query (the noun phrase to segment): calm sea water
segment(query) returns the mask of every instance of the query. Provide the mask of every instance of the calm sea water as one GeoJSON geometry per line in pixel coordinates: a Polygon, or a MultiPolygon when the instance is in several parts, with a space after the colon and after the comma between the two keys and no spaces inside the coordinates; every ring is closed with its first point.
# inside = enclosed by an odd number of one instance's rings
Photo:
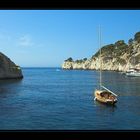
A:
{"type": "Polygon", "coordinates": [[[95,101],[94,100],[93,91],[98,87],[99,75],[98,71],[69,70],[63,70],[56,68],[23,68],[24,80],[0,80],[0,130],[17,130],[21,129],[28,130],[140,130],[140,77],[126,77],[126,76],[116,72],[109,72],[105,71],[102,73],[104,85],[109,88],[117,94],[118,94],[118,103],[114,106],[108,106],[95,101]]]}

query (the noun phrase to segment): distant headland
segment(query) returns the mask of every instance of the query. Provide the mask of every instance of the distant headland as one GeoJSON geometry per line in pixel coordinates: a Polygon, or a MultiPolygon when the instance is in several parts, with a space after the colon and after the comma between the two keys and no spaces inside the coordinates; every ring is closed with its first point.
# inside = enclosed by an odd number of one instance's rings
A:
{"type": "Polygon", "coordinates": [[[0,52],[0,79],[19,79],[23,78],[22,72],[20,66],[18,66],[7,57],[7,56],[0,52]]]}
{"type": "MultiPolygon", "coordinates": [[[[134,36],[133,40],[132,38],[128,40],[128,43],[125,43],[124,40],[120,40],[114,43],[115,44],[110,44],[102,47],[101,50],[102,69],[103,70],[123,71],[127,71],[131,67],[140,69],[140,32],[137,32],[134,36]]],[[[89,59],[85,58],[79,60],[75,60],[75,62],[70,56],[67,60],[66,59],[62,65],[62,68],[65,69],[74,69],[95,70],[99,70],[100,68],[100,63],[99,50],[90,58],[89,59]]]]}

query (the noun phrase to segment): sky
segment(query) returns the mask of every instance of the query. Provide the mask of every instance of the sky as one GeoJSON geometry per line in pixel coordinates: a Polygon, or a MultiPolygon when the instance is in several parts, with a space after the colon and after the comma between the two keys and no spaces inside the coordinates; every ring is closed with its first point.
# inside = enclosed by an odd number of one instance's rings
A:
{"type": "Polygon", "coordinates": [[[68,58],[71,57],[75,60],[78,59],[89,58],[98,51],[99,47],[98,38],[98,28],[100,24],[102,32],[102,45],[114,43],[119,40],[123,40],[127,43],[130,38],[134,38],[134,34],[140,30],[140,10],[0,10],[0,51],[6,55],[14,62],[18,65],[22,67],[61,67],[62,63],[68,58]]]}

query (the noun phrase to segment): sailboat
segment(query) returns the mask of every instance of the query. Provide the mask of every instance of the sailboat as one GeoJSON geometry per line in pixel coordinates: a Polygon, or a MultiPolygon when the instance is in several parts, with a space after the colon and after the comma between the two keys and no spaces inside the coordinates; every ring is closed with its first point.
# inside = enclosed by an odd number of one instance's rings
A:
{"type": "MultiPolygon", "coordinates": [[[[134,68],[136,67],[130,68],[130,63],[129,65],[129,69],[125,72],[126,76],[132,76],[139,77],[140,75],[140,69],[134,68]]],[[[134,59],[134,61],[135,61],[135,60],[134,59]]]]}
{"type": "Polygon", "coordinates": [[[113,92],[104,86],[102,84],[102,76],[101,78],[102,74],[101,76],[102,72],[101,74],[102,70],[101,72],[102,67],[101,54],[101,31],[99,27],[99,39],[100,53],[100,80],[99,89],[96,89],[94,93],[95,97],[94,100],[96,100],[102,103],[113,105],[116,103],[117,103],[117,95],[113,92]]]}
{"type": "Polygon", "coordinates": [[[132,68],[131,67],[128,71],[127,70],[125,74],[128,76],[131,76],[140,77],[140,69],[132,68]]]}

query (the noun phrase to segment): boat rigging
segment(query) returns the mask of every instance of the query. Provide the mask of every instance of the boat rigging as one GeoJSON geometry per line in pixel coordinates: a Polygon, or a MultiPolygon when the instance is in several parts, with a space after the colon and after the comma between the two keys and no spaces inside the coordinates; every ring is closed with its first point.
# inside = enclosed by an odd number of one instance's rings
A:
{"type": "Polygon", "coordinates": [[[100,63],[100,78],[99,89],[96,89],[94,93],[95,97],[94,100],[96,100],[103,103],[114,105],[116,102],[117,104],[117,95],[113,92],[104,86],[102,84],[102,68],[101,53],[101,30],[99,25],[99,41],[100,53],[99,57],[100,63]],[[104,90],[102,90],[103,87],[104,90]]]}

